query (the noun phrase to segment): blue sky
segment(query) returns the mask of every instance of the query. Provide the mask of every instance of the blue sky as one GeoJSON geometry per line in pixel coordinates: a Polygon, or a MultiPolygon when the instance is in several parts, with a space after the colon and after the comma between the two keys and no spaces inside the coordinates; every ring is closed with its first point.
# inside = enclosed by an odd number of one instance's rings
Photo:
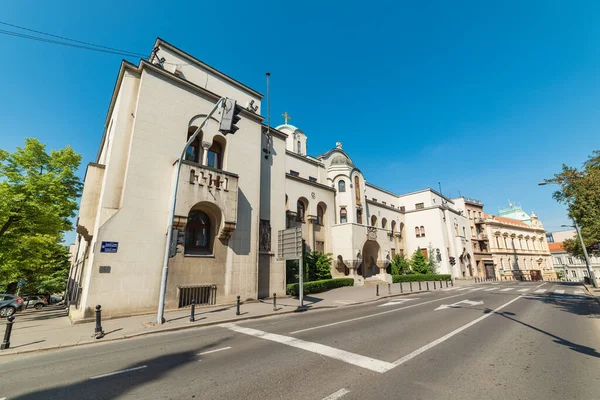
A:
{"type": "MultiPolygon", "coordinates": [[[[600,41],[600,1],[554,1],[486,1],[312,2],[181,2],[172,4],[158,1],[48,2],[4,2],[0,9],[0,21],[107,46],[147,54],[158,36],[265,94],[265,72],[271,71],[272,118],[274,126],[282,122],[281,113],[288,110],[292,123],[307,132],[309,153],[316,156],[334,146],[338,139],[369,182],[400,194],[440,184],[447,196],[463,195],[483,200],[489,214],[507,205],[508,199],[521,204],[527,212],[535,211],[548,230],[561,230],[560,225],[568,222],[563,207],[551,199],[552,187],[537,187],[538,181],[559,171],[562,163],[578,167],[600,144],[600,53],[597,45],[600,41]]],[[[83,155],[81,176],[87,163],[95,160],[121,56],[63,47],[0,34],[3,61],[0,65],[0,147],[11,151],[28,137],[37,137],[51,149],[70,145],[83,155]]],[[[19,31],[1,24],[0,29],[19,31]]]]}

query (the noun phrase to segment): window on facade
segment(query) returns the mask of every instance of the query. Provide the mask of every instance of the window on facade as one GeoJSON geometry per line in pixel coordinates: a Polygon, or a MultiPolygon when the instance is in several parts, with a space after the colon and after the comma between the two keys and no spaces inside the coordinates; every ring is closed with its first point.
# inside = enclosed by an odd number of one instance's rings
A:
{"type": "Polygon", "coordinates": [[[319,225],[323,225],[324,223],[324,210],[323,206],[319,205],[317,207],[317,218],[316,223],[319,225]]]}
{"type": "Polygon", "coordinates": [[[292,170],[290,170],[290,175],[297,177],[299,176],[299,172],[292,170]]]}
{"type": "Polygon", "coordinates": [[[391,225],[391,229],[392,233],[395,233],[396,231],[396,221],[392,220],[391,225]]]}
{"type": "Polygon", "coordinates": [[[416,209],[423,209],[424,207],[424,203],[416,203],[415,206],[416,209]]]}
{"type": "Polygon", "coordinates": [[[361,200],[360,183],[359,176],[355,175],[354,180],[355,191],[356,203],[357,205],[361,204],[360,198],[361,200]]]}
{"type": "Polygon", "coordinates": [[[466,228],[465,227],[461,228],[463,229],[463,237],[466,237],[466,228]]]}
{"type": "Polygon", "coordinates": [[[587,277],[588,277],[588,271],[586,270],[584,270],[582,271],[584,276],[587,277]]]}
{"type": "Polygon", "coordinates": [[[455,236],[459,236],[459,227],[457,223],[454,224],[455,232],[455,236]]]}
{"type": "MultiPolygon", "coordinates": [[[[190,144],[186,150],[185,156],[185,160],[195,162],[197,163],[200,162],[200,134],[198,134],[194,141],[190,144]]],[[[187,139],[188,141],[195,131],[196,128],[190,127],[188,131],[187,139]]]]}
{"type": "Polygon", "coordinates": [[[571,272],[573,278],[577,278],[576,272],[577,271],[573,270],[571,272]]]}
{"type": "Polygon", "coordinates": [[[504,269],[504,260],[502,257],[500,260],[501,269],[504,269]]]}
{"type": "Polygon", "coordinates": [[[482,218],[482,214],[480,210],[479,214],[479,218],[482,218]]]}
{"type": "Polygon", "coordinates": [[[428,255],[428,249],[421,249],[421,252],[427,259],[428,255]]]}
{"type": "Polygon", "coordinates": [[[419,227],[415,227],[415,234],[417,238],[420,237],[420,229],[419,227]]]}
{"type": "Polygon", "coordinates": [[[506,237],[502,238],[504,239],[504,247],[508,249],[507,237],[506,239],[506,237]]]}
{"type": "Polygon", "coordinates": [[[376,227],[377,223],[377,218],[374,214],[372,217],[371,215],[371,226],[376,227]]]}
{"type": "Polygon", "coordinates": [[[343,207],[340,211],[340,223],[347,223],[347,210],[344,208],[343,207]]]}
{"type": "Polygon", "coordinates": [[[523,240],[519,238],[519,243],[520,249],[523,249],[522,241],[523,240]]]}
{"type": "Polygon", "coordinates": [[[358,209],[360,210],[357,210],[357,224],[361,224],[362,226],[363,222],[362,215],[362,210],[358,209]]]}
{"type": "Polygon", "coordinates": [[[317,182],[317,178],[309,176],[309,181],[312,182],[317,182]]]}
{"type": "Polygon", "coordinates": [[[189,213],[185,234],[185,254],[210,254],[212,250],[211,247],[211,224],[210,219],[207,214],[199,210],[194,210],[189,213]]]}
{"type": "Polygon", "coordinates": [[[405,212],[405,206],[400,206],[399,208],[401,212],[405,212]]]}
{"type": "Polygon", "coordinates": [[[499,237],[497,236],[495,237],[496,241],[496,247],[499,248],[500,248],[500,246],[499,237]]]}
{"type": "Polygon", "coordinates": [[[220,144],[214,141],[208,151],[207,164],[209,166],[218,169],[222,169],[222,160],[223,156],[222,152],[222,148],[220,144]]]}
{"type": "Polygon", "coordinates": [[[297,141],[297,152],[298,154],[302,154],[301,145],[301,141],[297,141]]]}
{"type": "Polygon", "coordinates": [[[338,191],[341,192],[345,192],[346,190],[345,180],[340,180],[338,183],[338,191]]]}
{"type": "Polygon", "coordinates": [[[296,217],[297,221],[302,222],[304,222],[305,214],[305,206],[303,202],[299,200],[297,202],[297,213],[296,217]]]}
{"type": "Polygon", "coordinates": [[[528,251],[530,248],[529,243],[529,239],[527,239],[525,240],[527,249],[528,251]]]}
{"type": "Polygon", "coordinates": [[[473,237],[475,237],[475,231],[474,227],[470,227],[471,231],[472,238],[473,237]]]}
{"type": "Polygon", "coordinates": [[[383,218],[381,224],[381,225],[383,229],[387,229],[387,222],[386,218],[383,218]]]}
{"type": "Polygon", "coordinates": [[[573,259],[572,257],[568,257],[568,263],[570,264],[574,264],[573,259]]]}
{"type": "Polygon", "coordinates": [[[377,202],[377,199],[376,198],[372,198],[373,203],[374,202],[377,202]]]}
{"type": "Polygon", "coordinates": [[[324,253],[324,242],[322,241],[315,241],[315,250],[320,252],[323,253],[324,253]]]}
{"type": "Polygon", "coordinates": [[[422,226],[421,225],[420,230],[421,237],[425,237],[425,228],[422,226]]]}
{"type": "Polygon", "coordinates": [[[556,264],[561,265],[562,263],[562,258],[560,257],[556,257],[555,260],[556,260],[556,264]]]}
{"type": "Polygon", "coordinates": [[[471,218],[471,210],[468,210],[468,217],[471,218]]]}
{"type": "Polygon", "coordinates": [[[393,260],[394,256],[395,258],[396,252],[395,248],[392,248],[391,251],[391,257],[393,260]]]}

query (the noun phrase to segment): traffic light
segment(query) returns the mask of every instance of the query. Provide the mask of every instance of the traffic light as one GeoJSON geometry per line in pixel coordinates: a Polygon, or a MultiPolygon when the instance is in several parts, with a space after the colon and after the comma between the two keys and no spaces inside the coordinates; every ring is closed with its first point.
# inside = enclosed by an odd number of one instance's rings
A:
{"type": "Polygon", "coordinates": [[[450,264],[454,266],[456,263],[455,257],[449,257],[449,260],[450,264]]]}
{"type": "Polygon", "coordinates": [[[233,134],[240,128],[236,124],[240,121],[241,117],[237,114],[241,113],[242,107],[236,104],[236,100],[226,98],[224,104],[223,112],[220,125],[219,131],[226,135],[230,133],[233,134]]]}
{"type": "Polygon", "coordinates": [[[169,256],[170,258],[175,257],[176,254],[181,252],[181,249],[177,247],[180,245],[184,245],[185,241],[185,232],[181,232],[176,229],[173,229],[171,239],[169,252],[169,256]]]}

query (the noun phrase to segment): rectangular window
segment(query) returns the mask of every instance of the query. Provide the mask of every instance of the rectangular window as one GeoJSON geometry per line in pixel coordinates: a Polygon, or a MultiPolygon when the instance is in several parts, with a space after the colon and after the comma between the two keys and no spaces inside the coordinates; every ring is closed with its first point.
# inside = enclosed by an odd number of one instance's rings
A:
{"type": "Polygon", "coordinates": [[[426,249],[421,249],[421,252],[427,259],[428,255],[428,250],[426,249]]]}
{"type": "Polygon", "coordinates": [[[574,264],[573,259],[572,257],[568,257],[568,263],[570,264],[574,264]]]}
{"type": "Polygon", "coordinates": [[[468,217],[471,218],[471,210],[468,210],[468,217]]]}
{"type": "Polygon", "coordinates": [[[315,244],[315,250],[320,252],[323,253],[324,253],[324,242],[322,241],[316,241],[315,244]]]}
{"type": "Polygon", "coordinates": [[[392,248],[391,251],[391,257],[394,258],[396,254],[396,252],[395,248],[392,248]]]}
{"type": "Polygon", "coordinates": [[[482,214],[480,210],[479,214],[479,218],[482,218],[482,214]]]}
{"type": "Polygon", "coordinates": [[[561,265],[562,263],[562,258],[560,257],[556,257],[556,260],[557,264],[561,265]]]}
{"type": "Polygon", "coordinates": [[[316,178],[309,176],[309,181],[312,182],[317,182],[317,178],[316,178]]]}
{"type": "Polygon", "coordinates": [[[576,272],[577,271],[573,270],[571,271],[572,275],[573,278],[577,278],[576,272]]]}
{"type": "Polygon", "coordinates": [[[363,223],[362,218],[362,210],[357,210],[357,224],[361,224],[363,223]]]}
{"type": "Polygon", "coordinates": [[[405,206],[401,206],[399,207],[400,211],[404,212],[405,210],[405,206]]]}
{"type": "Polygon", "coordinates": [[[587,270],[583,270],[583,275],[586,277],[588,277],[588,271],[587,270]]]}
{"type": "Polygon", "coordinates": [[[290,175],[297,177],[299,176],[299,172],[292,170],[290,170],[290,175]]]}
{"type": "Polygon", "coordinates": [[[416,209],[424,209],[424,203],[416,203],[415,206],[416,209]]]}
{"type": "Polygon", "coordinates": [[[475,231],[474,227],[471,226],[471,233],[472,237],[475,237],[475,231]]]}

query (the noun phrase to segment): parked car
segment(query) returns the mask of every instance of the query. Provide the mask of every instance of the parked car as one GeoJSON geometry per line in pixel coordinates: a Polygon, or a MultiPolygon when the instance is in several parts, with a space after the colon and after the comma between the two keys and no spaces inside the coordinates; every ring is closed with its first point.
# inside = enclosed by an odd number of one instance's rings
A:
{"type": "Polygon", "coordinates": [[[9,294],[0,294],[0,317],[7,317],[13,315],[16,311],[21,311],[23,307],[23,301],[21,297],[16,296],[9,294]]]}
{"type": "Polygon", "coordinates": [[[33,307],[37,310],[41,310],[44,306],[48,305],[48,303],[46,297],[38,295],[32,295],[30,296],[25,296],[24,301],[24,303],[25,309],[33,307]]]}

